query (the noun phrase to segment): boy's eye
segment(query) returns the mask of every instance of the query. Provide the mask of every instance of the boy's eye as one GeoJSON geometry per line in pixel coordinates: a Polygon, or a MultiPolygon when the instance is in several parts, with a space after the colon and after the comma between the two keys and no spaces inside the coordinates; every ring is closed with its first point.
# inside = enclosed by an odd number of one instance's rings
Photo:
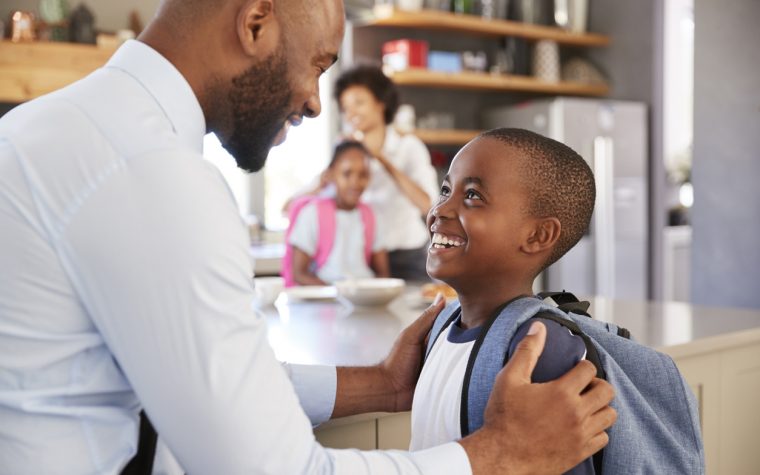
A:
{"type": "Polygon", "coordinates": [[[467,190],[465,193],[465,199],[472,200],[482,200],[482,198],[476,191],[472,190],[467,190]]]}
{"type": "Polygon", "coordinates": [[[447,196],[450,194],[450,190],[448,186],[447,185],[443,185],[441,186],[440,195],[443,196],[447,196]]]}

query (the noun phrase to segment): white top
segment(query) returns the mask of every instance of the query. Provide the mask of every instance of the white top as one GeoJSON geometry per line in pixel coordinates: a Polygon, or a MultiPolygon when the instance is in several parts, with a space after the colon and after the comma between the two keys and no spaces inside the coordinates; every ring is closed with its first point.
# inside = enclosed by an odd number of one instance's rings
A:
{"type": "MultiPolygon", "coordinates": [[[[316,275],[322,280],[330,283],[349,278],[361,278],[374,277],[374,273],[367,263],[365,252],[365,230],[360,210],[357,208],[352,210],[346,210],[336,209],[335,230],[335,236],[331,251],[323,266],[317,270],[316,275]]],[[[312,201],[304,206],[298,214],[289,237],[289,243],[312,257],[316,254],[319,237],[319,231],[318,212],[316,202],[312,201]]],[[[378,226],[375,226],[375,237],[371,248],[374,253],[383,249],[378,226]]]]}
{"type": "Polygon", "coordinates": [[[422,450],[444,443],[461,439],[460,414],[462,390],[467,363],[475,341],[476,333],[470,338],[450,338],[452,327],[464,336],[469,331],[456,328],[451,323],[438,337],[424,365],[414,394],[411,417],[411,435],[410,450],[422,450]]]}
{"type": "MultiPolygon", "coordinates": [[[[405,196],[394,180],[377,160],[371,160],[371,180],[361,199],[372,206],[377,218],[378,228],[382,229],[384,243],[389,251],[415,249],[422,247],[429,241],[429,235],[422,215],[409,198],[405,196]]],[[[439,185],[436,171],[432,165],[427,147],[414,135],[399,135],[392,126],[387,127],[382,153],[393,166],[403,172],[427,193],[433,204],[439,195],[439,185]]]]}
{"type": "Polygon", "coordinates": [[[105,67],[70,87],[16,108],[0,120],[0,316],[0,474],[118,474],[136,450],[138,413],[142,405],[166,443],[188,473],[436,473],[451,465],[470,471],[464,450],[455,443],[417,454],[325,450],[315,442],[305,410],[315,423],[327,418],[333,409],[336,380],[334,367],[283,366],[277,362],[267,341],[266,320],[250,309],[253,295],[247,236],[232,196],[217,170],[201,158],[205,121],[196,97],[180,73],[156,51],[135,40],[123,45],[105,67]]]}

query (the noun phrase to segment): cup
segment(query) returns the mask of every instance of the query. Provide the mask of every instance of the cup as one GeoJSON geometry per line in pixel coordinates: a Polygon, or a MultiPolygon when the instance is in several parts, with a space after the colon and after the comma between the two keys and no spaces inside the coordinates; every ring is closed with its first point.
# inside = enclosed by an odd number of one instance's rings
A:
{"type": "Polygon", "coordinates": [[[550,40],[540,40],[535,43],[533,53],[533,75],[536,79],[547,82],[560,82],[560,67],[559,48],[557,42],[550,40]]]}
{"type": "Polygon", "coordinates": [[[423,7],[423,0],[397,0],[397,5],[400,10],[413,11],[420,11],[423,7]]]}
{"type": "Polygon", "coordinates": [[[587,28],[588,6],[588,0],[568,0],[570,4],[569,7],[569,28],[572,32],[581,33],[586,32],[587,28]]]}
{"type": "Polygon", "coordinates": [[[33,13],[24,11],[14,11],[11,15],[11,33],[10,38],[12,42],[17,42],[34,41],[36,37],[34,26],[34,17],[33,13]]]}

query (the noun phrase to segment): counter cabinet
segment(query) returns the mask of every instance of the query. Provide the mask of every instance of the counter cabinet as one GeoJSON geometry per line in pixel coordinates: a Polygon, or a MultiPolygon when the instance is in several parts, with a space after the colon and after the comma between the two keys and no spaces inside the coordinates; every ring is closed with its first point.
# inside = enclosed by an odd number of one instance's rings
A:
{"type": "MultiPolygon", "coordinates": [[[[593,298],[592,307],[598,319],[618,323],[631,329],[635,337],[672,357],[697,397],[703,434],[708,474],[760,474],[760,453],[757,449],[757,442],[760,438],[760,415],[755,403],[760,394],[760,312],[751,310],[703,308],[680,303],[624,302],[593,298]]],[[[410,413],[374,413],[330,421],[314,430],[316,437],[323,445],[334,448],[387,449],[407,450],[410,438],[410,413]]],[[[416,311],[403,310],[403,301],[378,312],[384,315],[369,316],[368,312],[348,316],[342,321],[333,321],[342,337],[364,333],[358,329],[371,324],[376,332],[381,321],[393,326],[393,331],[383,332],[378,344],[387,351],[395,333],[413,319],[416,311]]],[[[350,364],[348,352],[334,353],[337,364],[350,364]]],[[[355,360],[356,364],[368,364],[370,360],[355,360]]],[[[320,362],[328,362],[321,358],[315,358],[320,362]]]]}

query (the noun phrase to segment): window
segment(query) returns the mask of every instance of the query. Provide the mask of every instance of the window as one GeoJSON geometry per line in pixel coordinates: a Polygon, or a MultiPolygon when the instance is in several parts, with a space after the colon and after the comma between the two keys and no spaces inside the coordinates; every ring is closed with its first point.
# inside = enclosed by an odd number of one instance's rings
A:
{"type": "Polygon", "coordinates": [[[337,68],[331,68],[329,73],[323,74],[320,80],[320,95],[322,106],[322,113],[317,118],[304,120],[300,126],[290,129],[286,141],[281,145],[271,150],[265,168],[264,221],[268,230],[281,230],[287,227],[287,220],[281,209],[289,197],[313,183],[329,162],[334,134],[332,128],[335,115],[332,93],[333,71],[337,68]]]}
{"type": "Polygon", "coordinates": [[[282,145],[272,148],[264,169],[256,174],[249,175],[237,168],[235,160],[222,146],[214,134],[208,134],[204,140],[204,157],[218,167],[232,190],[242,215],[254,214],[265,223],[267,230],[284,230],[287,226],[287,220],[281,210],[287,199],[310,184],[324,169],[328,164],[335,132],[332,125],[337,110],[332,97],[333,67],[329,72],[320,78],[320,95],[322,106],[322,112],[319,117],[312,119],[305,119],[301,125],[290,129],[286,140],[282,145]]]}

